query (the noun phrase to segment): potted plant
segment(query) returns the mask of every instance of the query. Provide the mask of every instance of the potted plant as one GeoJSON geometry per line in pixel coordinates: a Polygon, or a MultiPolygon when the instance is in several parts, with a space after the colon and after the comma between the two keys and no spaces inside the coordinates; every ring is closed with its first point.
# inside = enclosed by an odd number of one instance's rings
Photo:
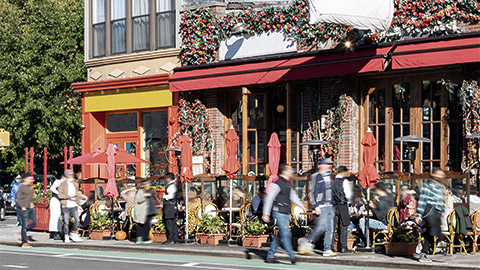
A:
{"type": "Polygon", "coordinates": [[[156,222],[151,225],[152,235],[153,236],[152,239],[153,242],[163,242],[167,241],[166,230],[166,226],[162,216],[158,217],[157,222],[156,222]]]}
{"type": "Polygon", "coordinates": [[[255,247],[260,248],[262,244],[267,242],[268,235],[264,234],[266,231],[266,225],[261,222],[257,216],[254,216],[247,219],[241,228],[241,234],[243,238],[243,242],[242,243],[243,247],[255,247]]]}
{"type": "MultiPolygon", "coordinates": [[[[348,234],[347,239],[347,249],[352,250],[353,250],[355,242],[356,242],[356,236],[353,234],[348,234]]],[[[341,249],[340,242],[337,236],[335,239],[334,245],[333,247],[334,251],[338,251],[341,249]]]]}
{"type": "Polygon", "coordinates": [[[99,212],[93,212],[95,213],[91,213],[91,223],[89,224],[90,228],[89,237],[93,240],[103,240],[103,237],[107,236],[107,237],[111,235],[111,221],[107,215],[99,212]]]}
{"type": "Polygon", "coordinates": [[[423,237],[421,235],[421,229],[415,222],[411,221],[406,221],[393,230],[393,234],[390,238],[390,241],[385,244],[386,254],[388,255],[411,256],[415,255],[416,250],[416,246],[423,241],[423,237]]]}
{"type": "Polygon", "coordinates": [[[201,220],[199,224],[199,232],[198,236],[201,244],[218,245],[219,241],[222,240],[225,235],[225,228],[223,220],[220,216],[216,216],[212,217],[208,215],[203,215],[201,220]]]}

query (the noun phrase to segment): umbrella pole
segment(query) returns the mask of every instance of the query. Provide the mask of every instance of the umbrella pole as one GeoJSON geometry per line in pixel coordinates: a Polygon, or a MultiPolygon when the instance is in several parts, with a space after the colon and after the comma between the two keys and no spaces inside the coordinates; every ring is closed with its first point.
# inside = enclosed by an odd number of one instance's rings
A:
{"type": "Polygon", "coordinates": [[[111,214],[112,220],[112,237],[114,237],[115,233],[115,226],[114,211],[114,200],[112,196],[111,200],[112,204],[111,206],[111,210],[112,216],[111,214]]]}
{"type": "Polygon", "coordinates": [[[185,207],[185,220],[186,218],[185,225],[185,238],[187,241],[189,237],[188,220],[188,183],[189,182],[185,181],[185,207]]]}
{"type": "Polygon", "coordinates": [[[231,240],[232,241],[233,241],[232,236],[232,207],[233,187],[233,179],[230,179],[230,201],[229,218],[229,244],[231,240]]]}
{"type": "MultiPolygon", "coordinates": [[[[370,205],[369,207],[370,199],[370,188],[368,188],[367,191],[367,205],[366,210],[367,208],[367,213],[365,225],[366,238],[366,248],[370,248],[369,228],[369,221],[370,205]]],[[[375,241],[375,239],[372,240],[375,241]]]]}

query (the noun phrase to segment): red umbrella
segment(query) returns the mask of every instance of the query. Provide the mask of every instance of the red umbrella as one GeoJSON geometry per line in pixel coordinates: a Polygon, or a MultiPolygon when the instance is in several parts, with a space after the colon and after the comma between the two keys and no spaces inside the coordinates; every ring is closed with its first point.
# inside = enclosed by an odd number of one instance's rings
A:
{"type": "Polygon", "coordinates": [[[116,156],[117,152],[114,145],[110,143],[105,153],[107,157],[107,168],[108,180],[106,188],[104,194],[111,199],[118,197],[118,191],[116,185],[115,175],[116,167],[116,156]]]}
{"type": "Polygon", "coordinates": [[[377,151],[377,142],[370,129],[366,134],[361,143],[364,147],[364,151],[363,156],[364,166],[358,178],[361,180],[361,184],[363,188],[371,188],[380,178],[380,177],[374,165],[376,159],[377,151]]]}
{"type": "MultiPolygon", "coordinates": [[[[94,151],[71,159],[66,162],[66,163],[68,164],[72,164],[79,165],[84,164],[85,161],[102,153],[104,152],[100,150],[94,150],[94,151]]],[[[64,164],[65,162],[61,162],[60,164],[64,164]]]]}
{"type": "MultiPolygon", "coordinates": [[[[115,157],[115,164],[118,165],[130,165],[138,163],[150,163],[150,162],[137,157],[131,154],[120,148],[114,146],[115,152],[116,150],[115,157]]],[[[108,156],[106,152],[103,152],[99,154],[87,160],[86,160],[81,164],[86,164],[91,165],[98,164],[103,165],[107,164],[108,160],[108,156]]]]}
{"type": "Polygon", "coordinates": [[[227,134],[226,139],[226,145],[227,157],[226,161],[222,167],[222,168],[226,173],[227,178],[232,179],[234,178],[236,174],[239,170],[241,166],[237,159],[235,155],[236,155],[239,139],[238,135],[237,134],[233,128],[230,128],[227,134]]]}
{"type": "Polygon", "coordinates": [[[186,134],[185,134],[180,137],[179,145],[182,149],[181,154],[181,182],[191,182],[193,178],[191,167],[192,167],[192,158],[191,141],[188,135],[186,134]]]}
{"type": "Polygon", "coordinates": [[[268,193],[270,187],[272,183],[276,182],[278,179],[278,175],[277,177],[278,172],[281,150],[281,146],[280,142],[276,133],[272,133],[271,137],[267,146],[268,146],[269,152],[269,160],[270,176],[267,183],[266,192],[268,193]]]}

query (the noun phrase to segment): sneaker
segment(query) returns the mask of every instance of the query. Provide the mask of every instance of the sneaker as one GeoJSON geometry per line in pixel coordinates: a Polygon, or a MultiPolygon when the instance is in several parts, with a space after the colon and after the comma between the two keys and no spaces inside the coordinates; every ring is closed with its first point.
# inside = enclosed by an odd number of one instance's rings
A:
{"type": "Polygon", "coordinates": [[[421,253],[419,258],[419,262],[424,263],[432,263],[432,260],[428,259],[425,253],[421,253]]]}
{"type": "Polygon", "coordinates": [[[280,261],[274,257],[272,258],[266,258],[265,263],[271,263],[276,264],[280,263],[280,261]]]}
{"type": "Polygon", "coordinates": [[[294,258],[290,260],[292,265],[296,265],[297,262],[297,258],[294,258]]]}
{"type": "Polygon", "coordinates": [[[313,246],[308,240],[304,238],[300,238],[299,240],[298,238],[298,247],[297,249],[299,254],[314,254],[313,250],[313,246]]]}
{"type": "Polygon", "coordinates": [[[337,253],[336,253],[331,250],[326,250],[328,251],[324,251],[322,256],[325,257],[336,257],[337,255],[337,253]]]}
{"type": "Polygon", "coordinates": [[[20,246],[23,248],[31,248],[32,246],[31,245],[27,243],[24,243],[20,246]]]}
{"type": "Polygon", "coordinates": [[[71,233],[70,238],[73,242],[83,242],[83,239],[77,234],[72,234],[71,233]]]}
{"type": "Polygon", "coordinates": [[[340,251],[340,253],[345,254],[350,254],[355,252],[346,248],[342,248],[340,251]]]}
{"type": "Polygon", "coordinates": [[[69,235],[65,235],[64,243],[68,244],[69,242],[70,244],[70,236],[69,235]]]}
{"type": "Polygon", "coordinates": [[[143,244],[151,244],[154,242],[150,240],[147,241],[144,241],[143,244]]]}

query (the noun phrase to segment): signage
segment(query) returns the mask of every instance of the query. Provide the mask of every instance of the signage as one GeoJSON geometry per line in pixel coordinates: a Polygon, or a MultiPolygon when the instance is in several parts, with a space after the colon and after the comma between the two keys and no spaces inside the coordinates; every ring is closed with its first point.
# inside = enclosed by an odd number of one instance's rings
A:
{"type": "Polygon", "coordinates": [[[0,129],[0,148],[9,147],[10,145],[10,134],[9,132],[4,130],[5,129],[0,129]]]}

